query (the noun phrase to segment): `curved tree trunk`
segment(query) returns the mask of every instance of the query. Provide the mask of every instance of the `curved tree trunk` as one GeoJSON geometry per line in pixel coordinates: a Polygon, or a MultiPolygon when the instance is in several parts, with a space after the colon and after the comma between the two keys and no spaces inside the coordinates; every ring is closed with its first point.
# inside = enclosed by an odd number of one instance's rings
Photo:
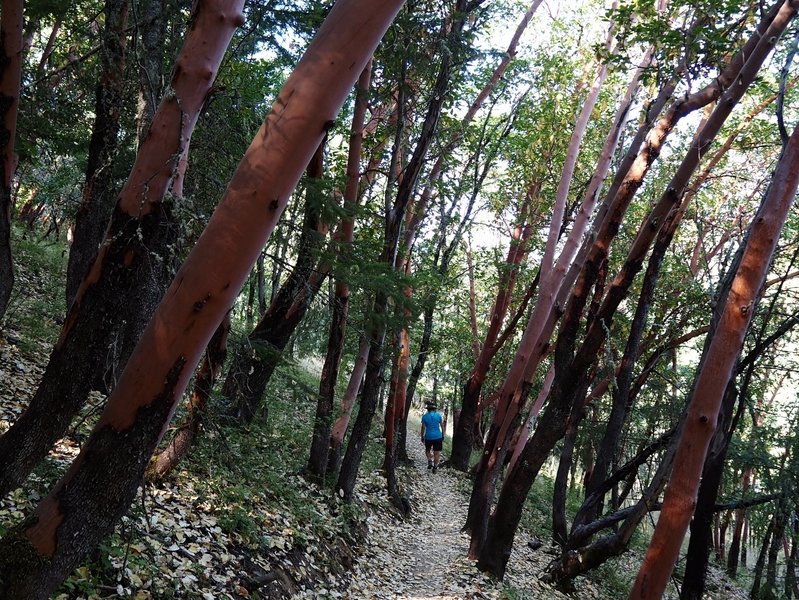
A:
{"type": "MultiPolygon", "coordinates": [[[[650,165],[667,134],[679,118],[689,111],[708,104],[716,97],[719,101],[707,123],[696,136],[680,165],[663,194],[639,229],[623,266],[612,282],[597,308],[595,317],[589,325],[579,352],[570,359],[589,286],[596,281],[605,260],[596,260],[607,255],[606,237],[612,220],[621,218],[622,214],[617,208],[613,217],[609,212],[578,281],[557,341],[555,360],[564,366],[557,370],[549,405],[528,445],[538,446],[530,450],[529,461],[522,460],[508,477],[491,521],[485,549],[480,551],[479,567],[502,577],[521,515],[519,504],[523,501],[549,452],[565,430],[565,420],[575,403],[574,389],[592,363],[606,335],[620,302],[625,298],[651,244],[669,214],[681,201],[699,161],[732,110],[754,79],[781,32],[791,19],[784,12],[782,18],[775,17],[766,34],[756,33],[718,78],[706,88],[681,99],[670,110],[654,138],[650,136],[649,148],[639,159],[650,165]],[[732,75],[734,80],[729,88],[723,89],[721,83],[732,75]],[[549,431],[540,432],[546,419],[549,431]]],[[[513,399],[498,420],[505,429],[519,408],[518,400],[513,399]]],[[[644,169],[634,176],[639,186],[644,169]]],[[[499,440],[505,440],[500,429],[499,440]]],[[[525,450],[521,458],[529,458],[525,450]]]]}
{"type": "MultiPolygon", "coordinates": [[[[131,358],[94,431],[66,475],[39,505],[30,519],[6,535],[0,545],[0,595],[11,600],[44,600],[111,529],[133,500],[145,468],[206,345],[238,293],[253,264],[280,217],[303,170],[324,136],[326,124],[335,118],[355,80],[403,3],[399,0],[375,4],[368,0],[341,0],[333,6],[319,32],[283,88],[265,122],[243,158],[210,222],[182,267],[131,358]]],[[[226,11],[201,10],[192,27],[204,40],[213,39],[218,28],[231,31],[241,22],[240,3],[226,11]],[[203,16],[213,20],[205,30],[203,16]]]]}
{"type": "MultiPolygon", "coordinates": [[[[521,210],[517,224],[512,234],[504,267],[501,271],[497,294],[491,311],[488,329],[479,354],[465,385],[460,415],[455,424],[450,460],[453,468],[465,472],[468,468],[473,445],[473,425],[478,413],[478,406],[483,384],[487,376],[491,364],[501,327],[508,310],[522,262],[527,252],[528,240],[533,228],[526,224],[528,214],[529,202],[525,202],[521,210]]],[[[537,190],[528,190],[527,199],[532,202],[531,191],[537,194],[537,190]]]]}
{"type": "Polygon", "coordinates": [[[154,289],[153,282],[163,280],[167,271],[169,248],[176,234],[171,202],[164,200],[167,191],[177,180],[194,125],[236,25],[240,9],[228,0],[206,0],[197,4],[198,9],[177,61],[171,86],[172,92],[160,105],[154,124],[140,149],[130,175],[120,195],[102,246],[70,309],[40,384],[28,407],[9,430],[0,437],[0,455],[5,459],[0,466],[0,496],[17,487],[67,429],[73,416],[83,404],[93,384],[97,368],[120,341],[109,336],[123,325],[128,334],[121,344],[127,346],[152,313],[161,291],[154,289]]]}

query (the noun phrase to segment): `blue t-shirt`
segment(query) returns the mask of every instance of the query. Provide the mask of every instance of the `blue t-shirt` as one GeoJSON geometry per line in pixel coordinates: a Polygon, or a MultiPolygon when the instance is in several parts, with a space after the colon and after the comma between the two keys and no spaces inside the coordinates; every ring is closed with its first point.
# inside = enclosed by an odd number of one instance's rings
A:
{"type": "Polygon", "coordinates": [[[425,440],[435,440],[442,439],[444,436],[441,427],[443,419],[442,415],[434,411],[429,411],[423,415],[421,420],[423,425],[425,426],[425,440]]]}

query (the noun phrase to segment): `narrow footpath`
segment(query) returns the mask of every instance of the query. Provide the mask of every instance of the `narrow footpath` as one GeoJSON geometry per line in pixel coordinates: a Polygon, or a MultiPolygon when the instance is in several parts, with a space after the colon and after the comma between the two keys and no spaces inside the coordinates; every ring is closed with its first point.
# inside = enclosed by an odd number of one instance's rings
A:
{"type": "MultiPolygon", "coordinates": [[[[568,598],[539,581],[539,575],[551,557],[541,550],[531,551],[527,545],[529,534],[520,531],[504,583],[498,583],[476,569],[474,562],[466,558],[469,536],[460,531],[465,519],[468,502],[468,492],[463,476],[441,467],[435,474],[428,470],[423,448],[416,435],[408,435],[408,452],[415,465],[402,471],[403,492],[412,505],[412,513],[406,521],[399,518],[386,501],[382,511],[379,506],[368,519],[369,533],[367,542],[351,574],[352,578],[344,598],[358,599],[448,600],[505,598],[547,600],[568,598]]],[[[597,597],[591,593],[579,595],[582,600],[597,597]]]]}

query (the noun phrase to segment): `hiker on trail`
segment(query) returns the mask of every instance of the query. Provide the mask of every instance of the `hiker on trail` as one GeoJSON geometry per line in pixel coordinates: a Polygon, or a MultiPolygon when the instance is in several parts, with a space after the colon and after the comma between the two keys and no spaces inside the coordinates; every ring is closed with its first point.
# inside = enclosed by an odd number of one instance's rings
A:
{"type": "Polygon", "coordinates": [[[428,461],[428,469],[435,473],[440,463],[444,433],[442,427],[443,416],[436,411],[436,405],[432,402],[426,404],[427,412],[422,416],[421,423],[421,440],[425,447],[425,450],[428,461]]]}

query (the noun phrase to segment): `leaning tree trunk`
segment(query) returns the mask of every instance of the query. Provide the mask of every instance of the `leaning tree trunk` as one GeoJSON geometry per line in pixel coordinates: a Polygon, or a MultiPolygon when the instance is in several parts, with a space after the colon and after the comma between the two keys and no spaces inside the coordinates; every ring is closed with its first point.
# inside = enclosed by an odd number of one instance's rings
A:
{"type": "MultiPolygon", "coordinates": [[[[510,303],[522,261],[526,255],[528,246],[527,242],[533,228],[526,225],[529,203],[525,202],[521,211],[518,222],[512,234],[504,267],[500,270],[498,291],[489,318],[489,326],[479,354],[465,384],[461,411],[453,430],[452,452],[449,460],[455,469],[465,472],[468,468],[473,446],[473,424],[478,412],[478,406],[483,384],[487,376],[495,350],[496,342],[510,303]]],[[[531,202],[535,199],[528,194],[527,199],[531,202]]]]}
{"type": "MultiPolygon", "coordinates": [[[[500,62],[495,68],[490,79],[473,101],[455,133],[450,139],[445,148],[431,170],[430,183],[426,186],[430,191],[442,172],[444,158],[450,155],[462,137],[467,127],[490,94],[494,90],[516,55],[519,41],[541,3],[541,0],[533,0],[517,26],[509,45],[500,62]]],[[[453,439],[453,447],[450,459],[454,467],[462,471],[466,471],[472,447],[472,428],[470,426],[462,431],[454,430],[453,439]]],[[[463,405],[469,425],[474,420],[480,394],[478,390],[467,399],[465,395],[463,405]]],[[[504,312],[496,325],[497,333],[503,317],[504,312]]],[[[482,387],[482,380],[486,379],[483,372],[480,383],[477,387],[482,387]]],[[[487,373],[488,364],[484,368],[487,373]]],[[[518,260],[522,259],[523,252],[518,260]]],[[[422,360],[419,371],[421,372],[422,360]]]]}
{"type": "Polygon", "coordinates": [[[136,122],[137,138],[140,144],[145,138],[152,122],[163,90],[163,75],[162,58],[164,50],[165,33],[164,0],[138,0],[135,16],[140,36],[140,52],[138,53],[140,66],[136,122]]]}
{"type": "Polygon", "coordinates": [[[768,553],[768,560],[766,568],[766,576],[765,585],[760,593],[760,597],[764,600],[777,600],[780,595],[777,586],[777,563],[780,549],[782,545],[785,527],[786,516],[781,502],[778,510],[772,538],[768,553]]]}
{"type": "Polygon", "coordinates": [[[681,600],[699,600],[703,597],[712,538],[712,520],[715,513],[714,508],[719,493],[727,451],[735,426],[731,425],[734,402],[738,394],[733,381],[729,382],[724,394],[722,409],[718,417],[719,422],[714,438],[714,442],[704,465],[701,484],[698,491],[696,507],[690,527],[691,531],[690,540],[686,555],[686,564],[680,596],[681,600]]]}
{"type": "MultiPolygon", "coordinates": [[[[243,284],[253,264],[275,226],[306,164],[323,138],[328,123],[335,118],[350,89],[402,4],[400,0],[375,4],[368,0],[341,0],[333,6],[319,32],[283,88],[265,122],[243,158],[209,224],[181,268],[131,358],[98,423],[70,470],[25,522],[4,536],[0,549],[0,595],[11,600],[44,600],[113,527],[134,498],[145,468],[204,349],[243,284]]],[[[201,11],[194,27],[206,40],[213,37],[214,28],[231,29],[241,21],[240,4],[231,11],[201,11]],[[202,29],[204,13],[213,18],[214,26],[209,32],[202,29]]]]}
{"type": "MultiPolygon", "coordinates": [[[[679,554],[680,545],[692,515],[702,467],[715,423],[723,393],[750,322],[754,306],[761,289],[783,226],[799,185],[799,170],[794,168],[799,156],[799,127],[792,135],[774,174],[771,185],[752,224],[743,257],[728,298],[717,330],[708,352],[707,360],[698,375],[689,405],[689,415],[682,433],[675,461],[678,468],[673,475],[666,492],[660,517],[647,553],[631,593],[630,598],[657,598],[663,593],[679,554]]],[[[786,24],[795,15],[799,2],[786,2],[775,20],[785,19],[786,24]]],[[[764,42],[770,48],[777,40],[773,37],[765,37],[764,42]]]]}
{"type": "Polygon", "coordinates": [[[114,203],[113,188],[113,172],[119,147],[119,129],[125,82],[126,46],[126,33],[129,4],[128,0],[107,0],[105,8],[105,24],[100,48],[102,71],[96,87],[95,118],[89,145],[85,179],[81,201],[75,216],[74,239],[70,248],[67,270],[66,295],[66,307],[70,306],[76,295],[78,288],[97,253],[97,249],[103,238],[114,203]]]}
{"type": "Polygon", "coordinates": [[[366,369],[370,347],[369,340],[366,336],[362,336],[347,387],[342,397],[340,404],[339,416],[334,423],[330,434],[328,458],[327,473],[337,478],[341,464],[343,443],[355,403],[366,369]]]}
{"type": "Polygon", "coordinates": [[[208,407],[213,387],[223,366],[227,353],[227,343],[231,325],[229,310],[212,337],[206,349],[204,358],[195,379],[193,392],[187,404],[185,418],[176,430],[166,448],[153,458],[147,470],[148,477],[157,480],[165,479],[188,454],[198,437],[208,412],[208,407]]]}
{"type": "Polygon", "coordinates": [[[305,315],[326,277],[326,269],[315,268],[318,262],[318,253],[328,228],[320,221],[320,209],[322,202],[318,181],[323,174],[324,141],[316,151],[307,168],[308,186],[306,193],[305,211],[296,264],[265,313],[248,337],[246,345],[241,348],[232,361],[221,394],[228,400],[235,415],[241,423],[250,423],[256,416],[265,390],[293,333],[305,315]]]}
{"type": "Polygon", "coordinates": [[[767,527],[755,565],[753,576],[753,583],[750,592],[750,597],[754,600],[759,600],[761,597],[760,593],[761,589],[763,570],[765,566],[768,549],[769,548],[776,522],[777,516],[775,513],[771,518],[767,527]]]}
{"type": "Polygon", "coordinates": [[[187,149],[191,134],[218,67],[237,24],[243,0],[206,0],[196,4],[197,11],[177,61],[171,86],[172,93],[162,101],[152,127],[138,154],[130,175],[121,193],[102,246],[70,309],[39,386],[28,407],[9,430],[0,437],[0,456],[5,457],[0,469],[0,497],[17,487],[67,429],[74,414],[80,409],[92,386],[97,365],[103,363],[114,342],[108,332],[116,332],[124,321],[126,329],[137,327],[151,314],[159,295],[153,295],[153,279],[163,279],[164,261],[154,259],[153,252],[164,258],[176,232],[170,199],[165,201],[166,191],[180,181],[180,162],[187,149]]]}
{"type": "MultiPolygon", "coordinates": [[[[710,103],[714,97],[720,99],[707,123],[697,134],[683,160],[662,195],[640,227],[623,266],[610,285],[586,333],[580,350],[570,362],[564,355],[570,354],[576,337],[576,327],[586,299],[588,283],[596,281],[599,265],[595,260],[608,251],[598,245],[599,237],[577,285],[557,341],[555,356],[565,366],[557,373],[549,405],[521,458],[530,460],[521,460],[507,478],[496,509],[491,518],[491,525],[478,566],[501,577],[504,572],[521,515],[519,504],[523,502],[548,453],[565,430],[565,421],[575,401],[572,390],[578,385],[574,378],[583,377],[603,342],[616,310],[627,294],[648,249],[670,211],[679,205],[698,163],[734,107],[751,84],[774,45],[779,34],[790,23],[794,9],[779,13],[770,24],[765,36],[757,32],[723,72],[726,77],[735,74],[730,88],[721,89],[721,76],[706,88],[686,97],[672,108],[665,122],[673,127],[677,119],[689,110],[710,103]],[[550,431],[542,432],[545,420],[550,431]]],[[[661,144],[669,130],[659,130],[661,144]]],[[[507,419],[513,414],[508,409],[503,426],[508,427],[507,419]]],[[[608,221],[601,226],[607,231],[608,221]]]]}
{"type": "Polygon", "coordinates": [[[10,299],[14,281],[14,275],[11,244],[11,219],[12,187],[11,182],[16,166],[17,160],[14,149],[20,90],[23,43],[23,0],[3,0],[0,18],[0,93],[0,150],[2,154],[2,173],[0,173],[0,208],[0,320],[4,316],[10,299]]]}

